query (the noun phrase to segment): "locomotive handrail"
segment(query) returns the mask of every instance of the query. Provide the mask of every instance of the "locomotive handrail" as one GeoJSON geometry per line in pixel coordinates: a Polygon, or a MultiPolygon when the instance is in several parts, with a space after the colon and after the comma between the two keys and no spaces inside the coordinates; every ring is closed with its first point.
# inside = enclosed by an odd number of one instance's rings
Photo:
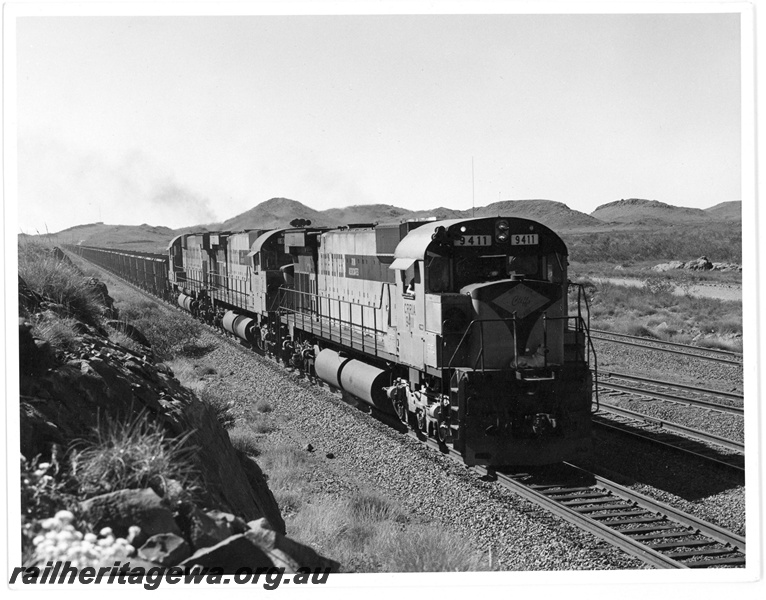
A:
{"type": "MultiPolygon", "coordinates": [[[[470,322],[467,327],[455,349],[446,368],[452,368],[454,360],[466,337],[473,327],[475,323],[482,323],[480,327],[480,334],[481,338],[480,343],[480,351],[477,356],[476,364],[478,364],[478,359],[481,358],[482,372],[484,371],[483,352],[484,345],[483,342],[483,323],[493,322],[513,322],[514,332],[513,330],[514,344],[514,357],[516,364],[518,361],[518,350],[516,346],[516,318],[515,314],[509,318],[483,319],[475,319],[470,322]]],[[[476,366],[474,364],[474,370],[476,370],[476,366]]]]}
{"type": "Polygon", "coordinates": [[[382,296],[381,298],[380,307],[365,305],[346,300],[336,299],[314,293],[283,287],[279,287],[279,310],[301,315],[303,328],[305,329],[305,316],[318,317],[320,331],[319,336],[324,338],[324,320],[329,321],[330,326],[327,332],[331,341],[333,341],[333,323],[338,323],[338,342],[343,343],[343,324],[349,328],[349,344],[353,346],[353,335],[355,330],[361,334],[361,349],[363,353],[368,350],[367,346],[366,334],[370,334],[373,339],[373,352],[377,357],[378,351],[378,334],[385,334],[386,330],[378,329],[377,311],[382,309],[382,296]],[[372,310],[373,316],[373,326],[364,325],[364,309],[372,310]],[[353,314],[352,309],[355,305],[360,308],[361,324],[352,322],[353,314]],[[295,296],[309,297],[309,305],[302,302],[299,307],[290,298],[295,296]],[[338,305],[338,317],[332,315],[331,305],[337,301],[338,305]],[[348,305],[349,320],[343,318],[343,305],[348,305]],[[324,314],[322,308],[324,300],[329,310],[324,314]]]}

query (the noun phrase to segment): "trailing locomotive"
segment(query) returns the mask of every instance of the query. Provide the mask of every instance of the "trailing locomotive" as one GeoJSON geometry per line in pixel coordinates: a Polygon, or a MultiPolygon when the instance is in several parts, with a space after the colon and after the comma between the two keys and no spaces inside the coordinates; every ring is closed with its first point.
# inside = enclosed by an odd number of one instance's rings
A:
{"type": "MultiPolygon", "coordinates": [[[[581,294],[576,294],[570,315],[566,245],[551,229],[533,221],[506,216],[384,225],[362,224],[332,229],[307,227],[261,231],[184,234],[171,240],[165,260],[166,288],[183,308],[265,352],[271,353],[378,409],[396,414],[403,423],[459,451],[468,465],[537,465],[557,462],[588,453],[591,441],[591,364],[595,362],[581,294]]],[[[104,252],[95,260],[96,249],[79,248],[86,258],[137,273],[156,288],[155,280],[118,251],[104,252]]]]}

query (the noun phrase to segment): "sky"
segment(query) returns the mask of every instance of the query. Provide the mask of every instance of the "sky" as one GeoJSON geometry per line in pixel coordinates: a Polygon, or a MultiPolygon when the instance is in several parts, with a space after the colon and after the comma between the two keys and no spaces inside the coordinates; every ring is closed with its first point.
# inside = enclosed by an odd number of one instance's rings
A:
{"type": "Polygon", "coordinates": [[[740,14],[686,14],[510,14],[270,16],[20,16],[15,20],[16,104],[18,226],[24,233],[52,232],[89,222],[177,227],[226,220],[272,197],[287,197],[316,209],[378,203],[419,210],[443,206],[461,210],[502,200],[545,198],[588,213],[602,204],[634,196],[699,209],[742,198],[740,14]]]}

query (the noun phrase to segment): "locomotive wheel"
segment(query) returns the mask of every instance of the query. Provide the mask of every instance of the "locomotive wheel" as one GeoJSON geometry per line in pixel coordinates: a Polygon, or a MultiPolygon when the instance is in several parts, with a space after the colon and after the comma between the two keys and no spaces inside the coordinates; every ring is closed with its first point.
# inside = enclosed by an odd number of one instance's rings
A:
{"type": "Polygon", "coordinates": [[[402,399],[400,394],[397,394],[392,401],[393,407],[396,414],[400,421],[406,425],[409,421],[409,417],[407,407],[405,401],[402,399]]]}
{"type": "Polygon", "coordinates": [[[423,411],[419,409],[416,414],[418,429],[422,432],[428,435],[428,431],[427,420],[423,411]]]}
{"type": "Polygon", "coordinates": [[[263,337],[259,332],[257,336],[256,337],[255,344],[257,348],[261,353],[265,353],[266,349],[266,343],[263,337]]]}

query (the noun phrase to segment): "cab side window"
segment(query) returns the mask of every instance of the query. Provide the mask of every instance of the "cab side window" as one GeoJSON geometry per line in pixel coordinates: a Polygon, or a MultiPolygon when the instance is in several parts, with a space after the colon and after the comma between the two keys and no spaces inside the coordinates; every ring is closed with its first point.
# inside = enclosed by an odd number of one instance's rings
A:
{"type": "Polygon", "coordinates": [[[415,284],[421,282],[420,273],[420,261],[415,261],[408,269],[401,271],[403,279],[403,296],[410,298],[415,298],[415,284]]]}
{"type": "Polygon", "coordinates": [[[426,271],[427,291],[430,293],[442,293],[450,290],[450,262],[449,258],[436,255],[429,255],[426,260],[426,271]]]}

